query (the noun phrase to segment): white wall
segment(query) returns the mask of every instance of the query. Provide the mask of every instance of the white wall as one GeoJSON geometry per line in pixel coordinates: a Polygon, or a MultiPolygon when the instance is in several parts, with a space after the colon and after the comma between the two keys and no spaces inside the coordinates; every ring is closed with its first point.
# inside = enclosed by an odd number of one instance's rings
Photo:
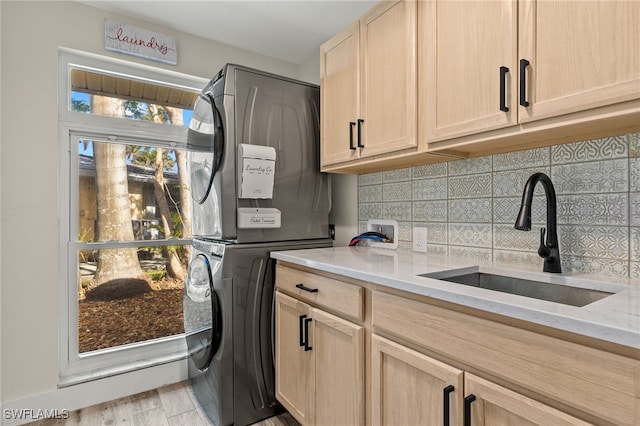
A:
{"type": "MultiPolygon", "coordinates": [[[[2,341],[1,337],[2,323],[2,315],[0,315],[0,410],[2,406],[3,396],[1,382],[2,384],[2,341]]],[[[0,224],[2,223],[2,177],[0,173],[0,224]]],[[[0,310],[2,306],[2,263],[0,260],[0,310]]],[[[0,55],[0,99],[2,99],[2,55],[0,55]]],[[[2,39],[2,8],[0,5],[0,51],[1,53],[2,39]]],[[[0,259],[2,259],[2,227],[0,226],[0,259]]],[[[0,131],[0,165],[2,162],[2,135],[0,131]]],[[[2,106],[0,102],[0,129],[2,129],[2,106]]]]}
{"type": "MultiPolygon", "coordinates": [[[[332,190],[332,209],[330,213],[329,222],[335,225],[336,238],[334,244],[336,246],[345,246],[349,244],[350,239],[358,233],[358,183],[356,175],[331,174],[332,190]]],[[[320,53],[319,51],[300,66],[300,79],[311,82],[316,84],[320,84],[320,53]]]]}
{"type": "MultiPolygon", "coordinates": [[[[0,5],[2,53],[0,68],[2,95],[0,107],[1,134],[0,181],[1,253],[0,274],[1,290],[0,391],[3,402],[24,400],[37,401],[63,395],[56,408],[74,408],[80,402],[63,399],[81,397],[83,385],[88,393],[101,387],[99,382],[76,386],[74,390],[57,390],[58,376],[58,281],[59,273],[58,242],[58,211],[58,180],[65,177],[58,174],[58,117],[57,113],[58,47],[64,47],[164,68],[209,79],[225,62],[234,62],[299,79],[299,66],[258,55],[111,13],[75,2],[15,2],[1,1],[0,5]],[[178,66],[171,66],[106,51],[103,44],[105,17],[175,36],[178,44],[178,66]]],[[[138,391],[139,375],[124,375],[105,380],[103,384],[121,392],[138,391]]],[[[167,376],[166,381],[176,380],[184,372],[175,370],[167,376]]],[[[100,399],[118,395],[103,391],[100,399]]]]}

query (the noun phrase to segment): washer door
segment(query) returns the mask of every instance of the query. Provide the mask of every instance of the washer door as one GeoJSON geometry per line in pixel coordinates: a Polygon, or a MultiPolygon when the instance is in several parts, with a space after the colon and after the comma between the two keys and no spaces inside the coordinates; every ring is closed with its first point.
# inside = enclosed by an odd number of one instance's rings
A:
{"type": "Polygon", "coordinates": [[[222,317],[219,299],[214,288],[210,262],[206,254],[200,253],[194,257],[189,266],[185,286],[183,299],[185,332],[189,356],[197,368],[202,371],[207,369],[220,346],[222,335],[222,317]]]}
{"type": "Polygon", "coordinates": [[[204,203],[210,193],[214,178],[222,160],[223,148],[223,131],[221,115],[211,94],[202,93],[195,103],[187,137],[187,149],[191,151],[190,159],[191,193],[194,200],[200,204],[204,203]]]}

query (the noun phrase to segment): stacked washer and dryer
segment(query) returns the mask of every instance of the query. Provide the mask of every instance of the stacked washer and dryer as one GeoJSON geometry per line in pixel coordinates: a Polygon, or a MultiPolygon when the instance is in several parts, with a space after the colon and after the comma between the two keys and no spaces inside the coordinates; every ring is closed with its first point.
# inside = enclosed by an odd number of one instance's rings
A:
{"type": "Polygon", "coordinates": [[[279,413],[283,410],[275,398],[274,367],[274,320],[273,303],[275,279],[275,262],[269,255],[273,251],[332,246],[329,236],[328,212],[330,207],[328,176],[319,172],[319,87],[314,85],[228,63],[203,90],[195,104],[187,141],[192,191],[193,232],[192,253],[184,290],[184,312],[185,332],[189,354],[188,369],[193,390],[203,409],[214,425],[248,425],[279,413]]]}

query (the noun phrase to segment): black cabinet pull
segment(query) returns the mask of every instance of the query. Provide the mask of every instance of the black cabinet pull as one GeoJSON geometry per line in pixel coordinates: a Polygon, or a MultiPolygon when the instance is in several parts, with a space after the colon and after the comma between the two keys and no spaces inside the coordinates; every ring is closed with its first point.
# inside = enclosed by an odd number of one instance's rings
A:
{"type": "Polygon", "coordinates": [[[506,104],[506,76],[509,72],[509,68],[501,65],[500,70],[500,110],[508,113],[509,109],[506,104]]]}
{"type": "Polygon", "coordinates": [[[312,318],[306,318],[302,321],[304,321],[304,336],[305,334],[304,349],[305,351],[309,351],[313,349],[312,348],[309,344],[309,324],[312,320],[312,318]]]}
{"type": "Polygon", "coordinates": [[[349,122],[349,146],[350,150],[356,150],[356,148],[354,145],[354,138],[353,131],[354,133],[354,128],[356,124],[355,122],[349,122]]]}
{"type": "Polygon", "coordinates": [[[299,346],[301,347],[305,346],[304,322],[305,318],[307,318],[307,315],[300,315],[299,318],[299,346]]]}
{"type": "Polygon", "coordinates": [[[471,404],[476,400],[476,396],[472,394],[470,394],[464,398],[464,426],[471,426],[471,404]]]}
{"type": "Polygon", "coordinates": [[[310,288],[301,283],[300,283],[295,286],[295,287],[302,290],[312,293],[314,293],[318,292],[318,289],[316,288],[310,288]]]}
{"type": "Polygon", "coordinates": [[[527,59],[520,59],[520,87],[519,102],[521,106],[526,107],[530,105],[526,98],[527,98],[526,93],[526,70],[530,63],[527,59]]]}
{"type": "Polygon", "coordinates": [[[450,395],[455,389],[453,385],[447,385],[443,390],[443,426],[450,426],[450,395]]]}
{"type": "Polygon", "coordinates": [[[362,123],[365,121],[362,119],[358,119],[357,122],[358,126],[357,133],[357,144],[358,148],[364,148],[364,146],[362,143],[361,134],[362,132],[361,131],[362,123]]]}

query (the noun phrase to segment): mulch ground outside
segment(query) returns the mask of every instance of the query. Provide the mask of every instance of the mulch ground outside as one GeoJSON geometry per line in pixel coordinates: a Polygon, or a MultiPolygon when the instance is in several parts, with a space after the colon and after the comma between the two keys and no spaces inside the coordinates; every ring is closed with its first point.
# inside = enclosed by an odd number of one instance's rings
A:
{"type": "Polygon", "coordinates": [[[81,353],[179,334],[184,333],[182,297],[183,292],[181,283],[167,280],[155,284],[153,289],[137,294],[125,294],[123,298],[114,292],[110,298],[102,297],[96,300],[89,297],[79,300],[79,352],[81,353]]]}

